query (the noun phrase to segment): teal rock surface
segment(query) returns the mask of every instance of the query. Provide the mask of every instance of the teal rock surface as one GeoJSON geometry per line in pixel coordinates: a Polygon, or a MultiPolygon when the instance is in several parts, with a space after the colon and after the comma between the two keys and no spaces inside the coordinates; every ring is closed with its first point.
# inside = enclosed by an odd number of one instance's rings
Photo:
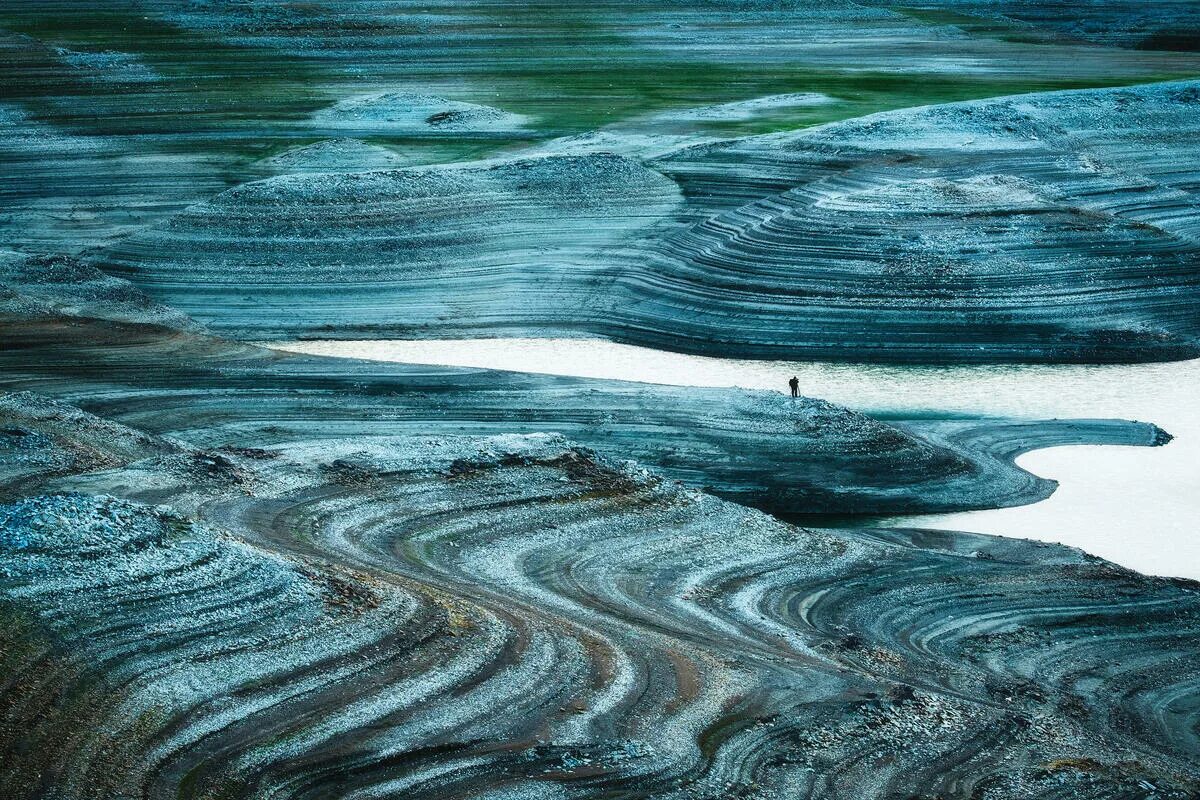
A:
{"type": "Polygon", "coordinates": [[[807,530],[682,487],[636,466],[611,462],[553,435],[359,437],[223,452],[224,470],[243,479],[198,481],[174,460],[59,477],[42,493],[0,507],[0,657],[6,679],[0,690],[0,781],[11,798],[340,796],[596,796],[614,792],[663,798],[734,792],[750,796],[839,796],[843,785],[902,795],[960,782],[1003,796],[1188,796],[1196,790],[1195,667],[1190,639],[1198,621],[1196,585],[1144,578],[1066,548],[946,532],[807,530]],[[189,517],[141,502],[149,476],[188,487],[171,498],[189,517]]]}
{"type": "MultiPolygon", "coordinates": [[[[900,362],[894,376],[958,362],[1020,382],[1022,369],[993,362],[1133,362],[1196,357],[1200,91],[1195,2],[943,0],[905,7],[873,0],[559,3],[359,0],[8,0],[0,5],[0,800],[1192,800],[1200,795],[1200,584],[1143,575],[1072,548],[1019,538],[1055,534],[1035,524],[1001,537],[920,528],[912,515],[1004,508],[1049,499],[1058,485],[1017,465],[1035,449],[1090,444],[1186,449],[1193,429],[1120,419],[998,417],[964,410],[947,383],[944,397],[898,395],[875,417],[813,397],[304,356],[265,348],[278,340],[495,337],[599,338],[692,354],[779,359],[780,387],[803,360],[900,362]]],[[[1130,549],[1162,547],[1163,529],[1125,530],[1130,549]]],[[[1187,481],[1149,469],[1135,480],[1187,481]]]]}
{"type": "Polygon", "coordinates": [[[579,140],[583,154],[561,154],[460,165],[360,172],[301,172],[240,185],[93,256],[96,265],[224,332],[260,338],[444,338],[484,336],[589,336],[694,353],[743,357],[918,362],[1121,362],[1183,359],[1200,355],[1194,305],[1199,290],[1195,182],[1200,95],[1192,82],[1125,89],[1046,94],[897,111],[801,131],[678,148],[643,165],[579,140]]]}

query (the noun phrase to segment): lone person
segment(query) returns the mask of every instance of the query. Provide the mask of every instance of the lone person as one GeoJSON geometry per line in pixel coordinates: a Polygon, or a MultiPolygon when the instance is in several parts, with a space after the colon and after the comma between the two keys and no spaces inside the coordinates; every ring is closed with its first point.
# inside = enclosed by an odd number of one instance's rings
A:
{"type": "Polygon", "coordinates": [[[788,382],[791,390],[791,396],[794,398],[799,397],[798,392],[799,382],[797,377],[793,376],[788,382]]]}

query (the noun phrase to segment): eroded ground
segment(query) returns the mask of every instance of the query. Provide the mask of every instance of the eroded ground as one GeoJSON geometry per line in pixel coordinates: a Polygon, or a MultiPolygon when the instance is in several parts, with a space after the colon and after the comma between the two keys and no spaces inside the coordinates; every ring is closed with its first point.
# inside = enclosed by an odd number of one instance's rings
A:
{"type": "Polygon", "coordinates": [[[870,526],[870,516],[1005,507],[1045,499],[1056,486],[1013,465],[1030,448],[1082,443],[1160,446],[1171,438],[1152,421],[979,418],[930,413],[881,421],[816,398],[321,358],[263,350],[246,339],[584,335],[702,354],[933,363],[1171,360],[1197,355],[1197,14],[1193,3],[830,3],[446,4],[10,0],[0,12],[0,608],[0,794],[7,798],[796,798],[1188,798],[1200,795],[1200,595],[1194,582],[1146,577],[1072,549],[1007,538],[870,526]]]}

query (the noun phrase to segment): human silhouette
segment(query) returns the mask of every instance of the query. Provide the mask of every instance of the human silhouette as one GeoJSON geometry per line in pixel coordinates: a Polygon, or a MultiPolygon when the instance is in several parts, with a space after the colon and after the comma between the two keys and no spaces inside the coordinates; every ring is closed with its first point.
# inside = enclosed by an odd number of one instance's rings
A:
{"type": "Polygon", "coordinates": [[[791,390],[791,395],[794,399],[799,396],[798,392],[799,382],[797,377],[793,376],[788,382],[791,390]]]}

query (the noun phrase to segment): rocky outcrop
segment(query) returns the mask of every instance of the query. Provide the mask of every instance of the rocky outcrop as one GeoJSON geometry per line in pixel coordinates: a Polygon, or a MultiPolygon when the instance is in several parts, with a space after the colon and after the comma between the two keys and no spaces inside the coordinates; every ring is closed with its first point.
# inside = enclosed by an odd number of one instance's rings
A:
{"type": "Polygon", "coordinates": [[[0,396],[0,494],[6,497],[21,496],[23,486],[42,485],[52,477],[123,466],[136,461],[176,452],[179,447],[156,437],[86,413],[73,406],[30,393],[22,392],[0,396]]]}
{"type": "Polygon", "coordinates": [[[1055,484],[1032,476],[1012,464],[1024,442],[1154,445],[1163,443],[1158,428],[1147,423],[1033,423],[983,419],[949,428],[934,420],[911,420],[898,427],[814,398],[791,399],[778,393],[662,386],[469,369],[440,368],[291,355],[156,327],[24,319],[3,329],[10,348],[0,354],[0,388],[47,393],[119,421],[206,447],[274,445],[294,437],[385,435],[560,433],[613,458],[634,458],[690,485],[781,514],[917,513],[1017,505],[1048,497],[1055,484]]]}
{"type": "Polygon", "coordinates": [[[10,319],[60,317],[163,325],[183,330],[198,330],[199,326],[185,315],[174,309],[155,302],[129,282],[109,275],[73,257],[58,255],[25,255],[21,253],[0,251],[0,311],[10,319]]]}
{"type": "Polygon", "coordinates": [[[13,800],[129,795],[156,798],[590,796],[617,792],[635,797],[847,797],[847,789],[898,796],[965,786],[986,797],[1100,796],[1185,798],[1197,790],[1196,671],[1190,640],[1200,623],[1200,597],[1194,585],[1143,578],[1065,548],[945,532],[805,530],[680,487],[644,469],[607,460],[554,436],[476,436],[315,438],[228,456],[257,488],[212,485],[182,502],[188,516],[139,503],[146,465],[56,479],[60,491],[76,481],[94,493],[34,495],[0,508],[0,660],[0,784],[13,800]]]}
{"type": "Polygon", "coordinates": [[[397,91],[348,98],[315,113],[312,118],[314,126],[323,130],[347,130],[359,135],[416,135],[449,134],[456,135],[511,134],[525,127],[528,118],[492,107],[421,93],[397,91]]]}
{"type": "Polygon", "coordinates": [[[782,355],[799,351],[820,357],[907,361],[1127,361],[1186,358],[1200,353],[1192,308],[1198,291],[1194,141],[1200,121],[1200,96],[1191,82],[1120,90],[1047,94],[893,112],[806,131],[706,146],[666,157],[659,166],[682,182],[699,219],[694,224],[657,242],[661,255],[650,260],[656,291],[640,298],[642,320],[672,320],[653,341],[661,345],[692,325],[696,340],[720,339],[718,349],[743,355],[782,355]]]}
{"type": "Polygon", "coordinates": [[[685,148],[655,160],[655,172],[626,158],[594,152],[598,140],[563,140],[554,147],[587,152],[443,167],[343,174],[297,174],[244,184],[98,255],[95,263],[225,331],[265,338],[296,336],[403,338],[515,335],[588,335],[669,349],[726,356],[920,362],[1118,362],[1181,359],[1200,355],[1200,330],[1191,309],[1200,293],[1195,141],[1200,141],[1200,93],[1191,82],[1117,90],[1048,94],[903,110],[797,132],[685,148]]]}
{"type": "Polygon", "coordinates": [[[614,155],[551,157],[477,165],[339,174],[294,174],[243,185],[193,207],[164,225],[128,238],[96,262],[107,271],[130,279],[157,297],[217,327],[259,337],[275,337],[319,330],[331,335],[414,336],[480,331],[534,331],[594,324],[594,302],[602,302],[608,251],[621,247],[679,205],[676,185],[657,173],[614,155]]]}

